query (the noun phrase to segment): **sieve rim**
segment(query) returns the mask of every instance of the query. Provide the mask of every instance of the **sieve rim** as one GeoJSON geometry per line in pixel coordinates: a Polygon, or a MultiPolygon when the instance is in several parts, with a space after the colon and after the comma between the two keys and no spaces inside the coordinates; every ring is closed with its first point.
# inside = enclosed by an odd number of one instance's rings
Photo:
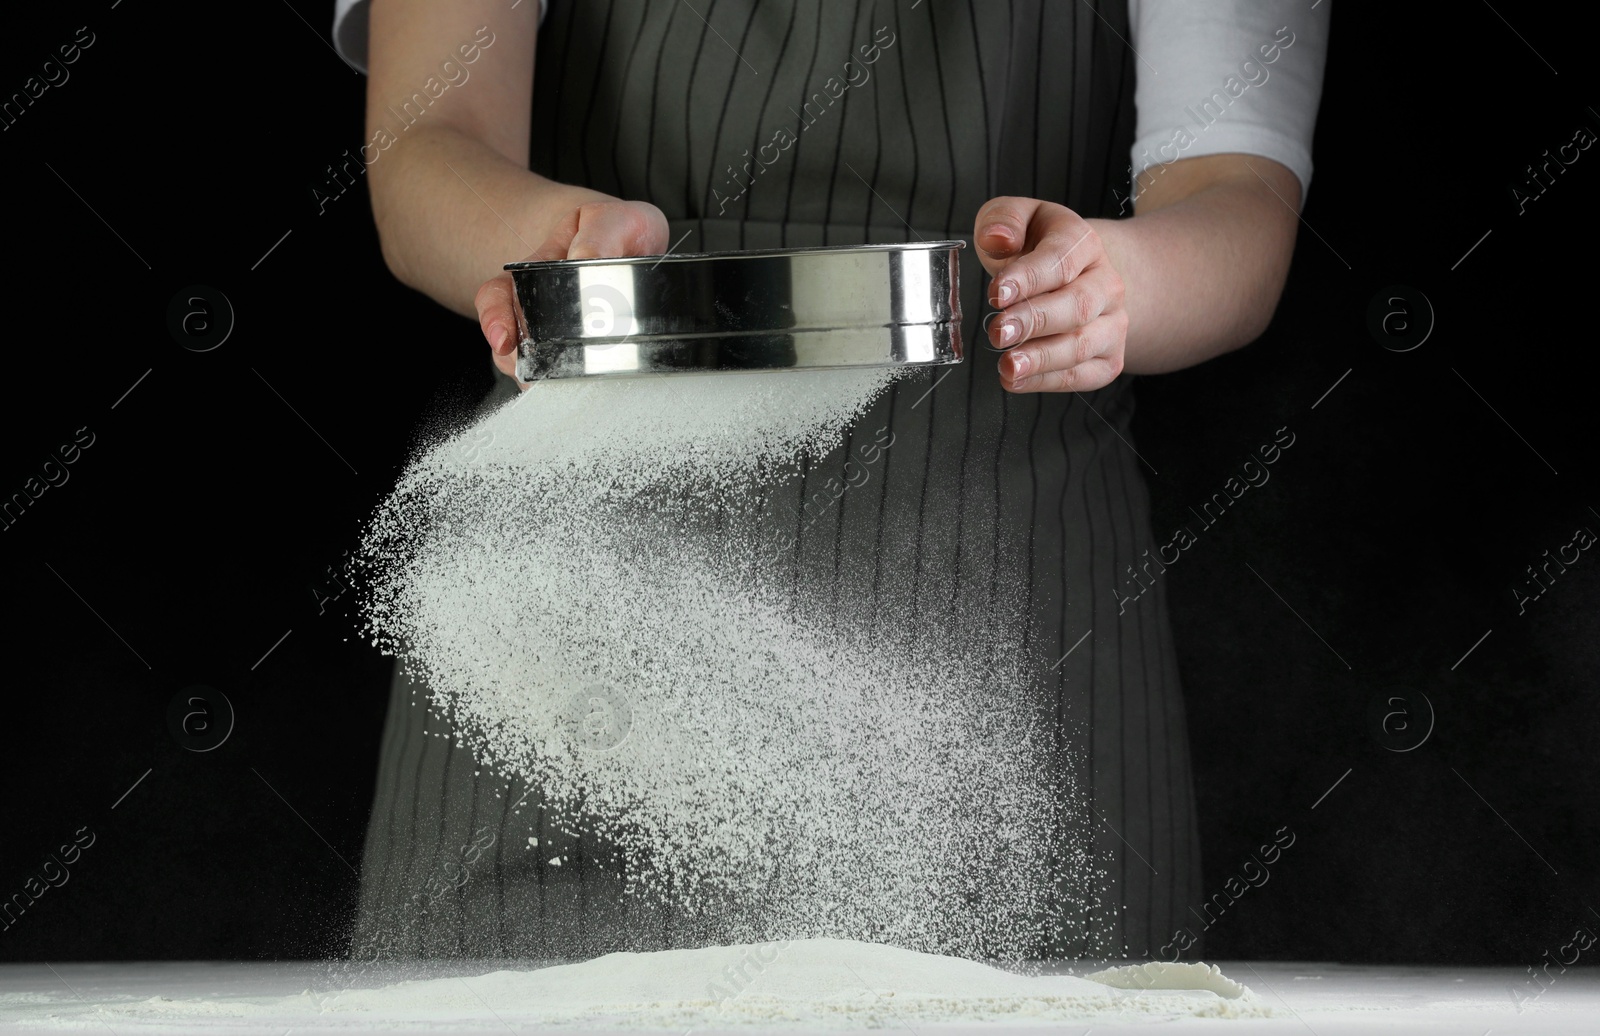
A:
{"type": "Polygon", "coordinates": [[[965,240],[946,240],[836,246],[832,245],[689,253],[669,253],[658,255],[552,260],[526,260],[503,264],[504,271],[517,271],[609,265],[628,265],[694,262],[725,260],[776,258],[823,253],[847,254],[952,249],[966,248],[965,240]]]}

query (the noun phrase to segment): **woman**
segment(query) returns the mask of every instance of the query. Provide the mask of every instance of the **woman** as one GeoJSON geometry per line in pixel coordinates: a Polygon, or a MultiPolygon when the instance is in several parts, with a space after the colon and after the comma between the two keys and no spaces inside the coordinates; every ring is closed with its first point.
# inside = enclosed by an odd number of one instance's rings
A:
{"type": "MultiPolygon", "coordinates": [[[[369,183],[385,260],[398,278],[465,316],[477,316],[509,396],[516,354],[507,259],[555,259],[966,237],[962,283],[967,342],[990,341],[942,377],[899,383],[858,423],[849,440],[892,429],[878,499],[844,499],[834,521],[811,524],[789,550],[797,578],[835,578],[847,597],[870,599],[885,568],[913,572],[917,611],[981,624],[1002,579],[1021,578],[1030,602],[1027,649],[1056,663],[1041,674],[1060,740],[1107,889],[1038,953],[1054,957],[1161,956],[1203,896],[1182,703],[1162,581],[1130,600],[1128,575],[1154,551],[1141,461],[1131,445],[1130,375],[1178,370],[1250,342],[1267,326],[1286,277],[1305,191],[1330,5],[1234,0],[1197,7],[1172,0],[1019,0],[981,10],[975,0],[905,0],[876,8],[844,0],[689,2],[465,0],[447,5],[341,0],[335,38],[350,59],[368,64],[369,183]]],[[[542,814],[537,789],[502,787],[425,707],[425,691],[396,678],[366,854],[357,949],[391,955],[568,956],[693,940],[670,910],[622,896],[597,844],[561,831],[542,814]]],[[[850,441],[789,486],[794,512],[843,464],[850,441]]]]}

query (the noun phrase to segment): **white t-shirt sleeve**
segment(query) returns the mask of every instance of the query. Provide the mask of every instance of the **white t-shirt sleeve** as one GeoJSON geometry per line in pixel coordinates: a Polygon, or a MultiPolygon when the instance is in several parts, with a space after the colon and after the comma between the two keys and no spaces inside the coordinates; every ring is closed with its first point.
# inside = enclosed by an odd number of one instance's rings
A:
{"type": "Polygon", "coordinates": [[[1200,155],[1238,153],[1264,156],[1288,167],[1300,179],[1303,199],[1312,177],[1311,146],[1322,86],[1331,0],[1182,0],[1129,0],[1132,41],[1137,69],[1137,122],[1131,162],[1134,177],[1153,166],[1200,155]]]}
{"type": "MultiPolygon", "coordinates": [[[[335,0],[335,9],[333,31],[333,43],[340,55],[363,72],[367,72],[367,31],[370,0],[335,0]]],[[[539,0],[541,26],[547,12],[548,0],[539,0]]]]}

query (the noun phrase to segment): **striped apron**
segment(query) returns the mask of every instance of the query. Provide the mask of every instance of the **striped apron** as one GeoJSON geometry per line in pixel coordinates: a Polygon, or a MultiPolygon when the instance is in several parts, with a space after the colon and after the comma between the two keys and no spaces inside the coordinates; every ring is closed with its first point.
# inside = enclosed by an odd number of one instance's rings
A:
{"type": "MultiPolygon", "coordinates": [[[[679,252],[966,238],[961,277],[969,362],[899,383],[875,403],[837,451],[768,489],[770,514],[798,516],[861,443],[887,425],[895,436],[870,489],[845,494],[823,520],[794,524],[786,559],[798,584],[831,584],[838,598],[874,612],[888,572],[911,574],[891,591],[911,595],[918,615],[981,625],[1000,585],[1025,585],[1032,610],[1027,649],[1045,661],[1039,690],[1054,721],[1058,765],[1070,768],[1082,829],[1061,834],[1091,846],[1103,894],[1065,919],[1039,956],[1061,958],[1155,957],[1199,899],[1199,855],[1185,720],[1162,580],[1130,607],[1114,592],[1153,545],[1146,487],[1132,446],[1130,377],[1090,394],[1007,394],[979,325],[987,280],[969,243],[977,210],[992,196],[1019,195],[1061,202],[1085,216],[1118,215],[1115,191],[1127,192],[1135,71],[1125,2],[1075,2],[944,0],[708,0],[698,5],[662,0],[555,1],[538,38],[531,167],[545,176],[660,206],[679,252]]],[[[613,950],[686,946],[708,937],[694,919],[622,892],[622,879],[604,846],[547,816],[538,790],[489,771],[430,708],[427,690],[396,674],[384,735],[353,950],[355,956],[578,959],[613,950]]]]}

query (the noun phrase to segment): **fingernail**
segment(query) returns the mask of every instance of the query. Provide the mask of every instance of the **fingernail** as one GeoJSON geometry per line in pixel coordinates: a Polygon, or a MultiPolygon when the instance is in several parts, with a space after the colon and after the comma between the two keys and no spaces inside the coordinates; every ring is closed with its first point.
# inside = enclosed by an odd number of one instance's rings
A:
{"type": "Polygon", "coordinates": [[[1031,360],[1026,352],[1015,352],[1010,354],[1013,379],[1019,379],[1026,376],[1031,366],[1031,360]]]}
{"type": "Polygon", "coordinates": [[[1001,282],[998,296],[1000,304],[1003,306],[1008,304],[1014,298],[1017,293],[1017,289],[1014,283],[1009,281],[1001,282]]]}
{"type": "Polygon", "coordinates": [[[512,343],[512,335],[510,331],[504,324],[496,323],[491,325],[489,333],[489,338],[493,351],[497,354],[503,355],[510,352],[512,343]]]}
{"type": "Polygon", "coordinates": [[[1007,320],[1002,323],[1001,332],[1001,345],[1012,345],[1020,338],[1020,325],[1018,321],[1012,320],[1007,320]]]}
{"type": "Polygon", "coordinates": [[[1012,247],[1012,232],[1010,228],[1003,224],[990,224],[983,232],[983,237],[996,238],[1004,239],[1006,249],[1012,247]]]}

